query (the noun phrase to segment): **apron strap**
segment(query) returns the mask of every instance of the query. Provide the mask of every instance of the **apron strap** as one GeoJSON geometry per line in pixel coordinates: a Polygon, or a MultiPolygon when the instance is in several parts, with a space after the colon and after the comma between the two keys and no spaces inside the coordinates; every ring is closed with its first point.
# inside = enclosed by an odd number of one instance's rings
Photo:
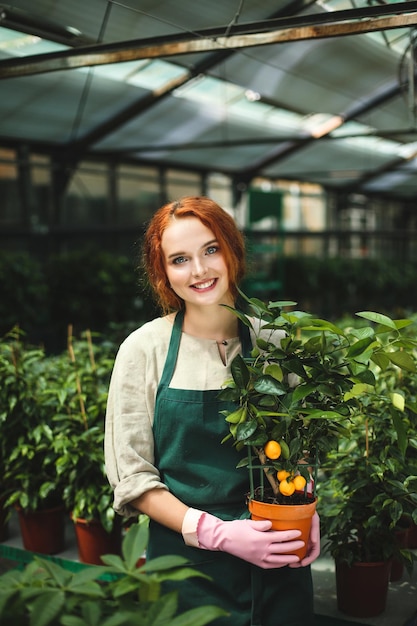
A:
{"type": "Polygon", "coordinates": [[[160,381],[159,386],[169,386],[171,380],[175,369],[181,336],[184,317],[184,311],[180,310],[176,315],[171,335],[170,342],[163,372],[160,381]]]}
{"type": "MultiPolygon", "coordinates": [[[[167,356],[160,382],[160,386],[169,386],[171,380],[174,372],[178,354],[178,350],[181,338],[184,316],[184,309],[177,312],[174,322],[167,356]]],[[[252,345],[249,328],[238,319],[238,330],[242,348],[242,353],[244,357],[249,357],[252,349],[252,345]]]]}

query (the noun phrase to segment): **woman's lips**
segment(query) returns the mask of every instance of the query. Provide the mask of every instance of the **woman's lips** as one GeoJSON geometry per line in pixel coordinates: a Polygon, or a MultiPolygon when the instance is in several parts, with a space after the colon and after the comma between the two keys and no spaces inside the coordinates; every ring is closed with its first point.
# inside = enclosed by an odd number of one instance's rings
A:
{"type": "Polygon", "coordinates": [[[191,288],[195,290],[202,291],[211,288],[215,283],[217,279],[211,279],[203,282],[197,283],[191,285],[191,288]]]}

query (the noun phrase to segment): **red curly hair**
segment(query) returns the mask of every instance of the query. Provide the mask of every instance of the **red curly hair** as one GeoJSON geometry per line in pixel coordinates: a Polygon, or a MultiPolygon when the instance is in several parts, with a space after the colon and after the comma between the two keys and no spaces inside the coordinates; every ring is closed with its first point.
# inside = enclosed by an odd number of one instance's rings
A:
{"type": "Polygon", "coordinates": [[[245,248],[243,236],[232,217],[214,201],[206,197],[190,196],[165,204],[155,213],[149,224],[144,237],[142,256],[143,265],[147,274],[149,283],[155,294],[159,304],[165,313],[175,310],[181,310],[184,306],[184,301],[173,291],[168,282],[161,242],[163,234],[172,219],[179,219],[187,217],[196,217],[208,228],[212,231],[219,244],[228,271],[229,281],[229,287],[233,297],[236,301],[238,293],[237,287],[245,272],[245,248]]]}

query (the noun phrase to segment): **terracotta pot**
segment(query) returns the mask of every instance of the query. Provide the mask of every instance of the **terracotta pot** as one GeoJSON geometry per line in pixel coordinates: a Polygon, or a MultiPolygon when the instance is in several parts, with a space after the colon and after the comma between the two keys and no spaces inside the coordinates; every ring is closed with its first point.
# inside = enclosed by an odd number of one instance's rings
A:
{"type": "Polygon", "coordinates": [[[65,547],[65,509],[62,505],[54,508],[35,511],[25,511],[21,508],[17,508],[18,517],[23,546],[26,550],[43,554],[48,554],[52,555],[63,551],[65,547]]]}
{"type": "Polygon", "coordinates": [[[99,565],[103,565],[101,556],[107,554],[120,554],[122,537],[121,529],[121,525],[118,520],[115,523],[113,529],[110,533],[106,531],[100,522],[95,520],[91,521],[78,518],[73,519],[78,550],[79,560],[84,563],[99,565]]]}
{"type": "Polygon", "coordinates": [[[347,615],[359,618],[367,618],[374,617],[380,614],[385,610],[388,591],[391,567],[391,561],[384,562],[364,563],[359,562],[353,563],[351,567],[344,563],[340,563],[336,562],[336,580],[337,602],[338,609],[347,615]]]}
{"type": "Polygon", "coordinates": [[[8,510],[4,507],[4,503],[6,499],[4,497],[0,497],[0,542],[7,540],[9,536],[8,517],[8,510]]]}
{"type": "MultiPolygon", "coordinates": [[[[402,577],[404,569],[404,565],[403,561],[398,558],[393,558],[392,562],[390,578],[390,582],[395,582],[400,581],[402,577]]],[[[406,548],[408,545],[408,539],[409,529],[405,528],[395,531],[397,542],[399,548],[406,548]]]]}
{"type": "Polygon", "coordinates": [[[408,535],[407,547],[411,549],[416,549],[417,547],[417,524],[413,523],[412,522],[409,528],[408,535]]]}
{"type": "Polygon", "coordinates": [[[289,553],[293,554],[297,554],[301,560],[306,555],[311,526],[311,521],[316,509],[317,499],[305,504],[276,504],[249,499],[248,506],[252,520],[272,520],[272,529],[277,530],[285,530],[296,529],[302,532],[300,539],[304,541],[305,545],[303,548],[289,553]]]}

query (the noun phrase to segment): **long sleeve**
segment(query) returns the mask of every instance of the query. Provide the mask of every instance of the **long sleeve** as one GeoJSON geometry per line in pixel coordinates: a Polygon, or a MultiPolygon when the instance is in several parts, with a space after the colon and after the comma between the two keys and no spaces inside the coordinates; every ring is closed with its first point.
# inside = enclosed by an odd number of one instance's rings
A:
{"type": "MultiPolygon", "coordinates": [[[[145,491],[155,488],[166,488],[160,479],[159,473],[154,464],[154,451],[152,425],[153,421],[154,404],[162,359],[152,358],[155,333],[146,328],[136,331],[121,345],[115,361],[109,389],[106,417],[105,446],[105,455],[106,469],[109,481],[114,490],[114,509],[123,516],[136,515],[137,511],[128,503],[141,496],[145,491]]],[[[162,342],[162,349],[167,347],[166,342],[162,342]]]]}

